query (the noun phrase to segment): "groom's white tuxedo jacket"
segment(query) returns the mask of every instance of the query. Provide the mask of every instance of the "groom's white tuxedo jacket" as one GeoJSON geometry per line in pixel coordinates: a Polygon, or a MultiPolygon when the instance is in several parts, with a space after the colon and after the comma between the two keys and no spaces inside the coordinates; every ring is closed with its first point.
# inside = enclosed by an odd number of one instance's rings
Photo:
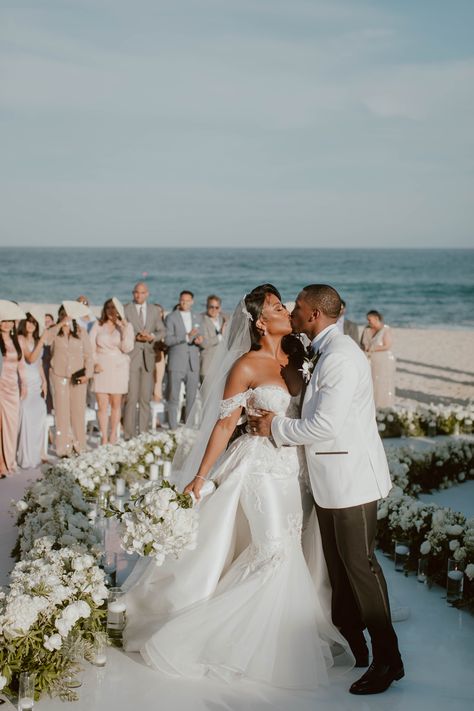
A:
{"type": "Polygon", "coordinates": [[[272,420],[272,435],[277,445],[305,445],[306,457],[315,501],[323,508],[345,508],[377,500],[386,496],[392,486],[384,449],[377,428],[371,372],[368,360],[362,351],[350,337],[340,333],[335,324],[318,335],[316,346],[321,354],[306,389],[300,420],[277,416],[272,420]]]}

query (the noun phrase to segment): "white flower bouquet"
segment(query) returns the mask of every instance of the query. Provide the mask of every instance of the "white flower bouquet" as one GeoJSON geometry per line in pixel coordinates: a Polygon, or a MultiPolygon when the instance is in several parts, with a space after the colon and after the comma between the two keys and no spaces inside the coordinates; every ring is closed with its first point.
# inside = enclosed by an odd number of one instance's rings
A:
{"type": "Polygon", "coordinates": [[[77,670],[77,664],[71,651],[79,649],[86,658],[92,654],[92,644],[97,635],[103,635],[103,624],[104,612],[101,608],[107,596],[103,573],[97,565],[93,556],[70,548],[54,549],[54,540],[46,537],[36,541],[32,549],[12,570],[9,594],[0,594],[0,674],[7,693],[15,693],[19,672],[25,669],[36,669],[36,690],[38,697],[44,690],[70,700],[77,697],[65,683],[65,679],[77,670]]]}
{"type": "Polygon", "coordinates": [[[179,493],[167,480],[161,483],[149,482],[144,485],[132,487],[130,502],[126,503],[123,512],[112,510],[107,515],[115,515],[122,523],[121,540],[122,546],[127,552],[152,557],[158,565],[162,565],[167,556],[178,558],[185,549],[192,549],[196,547],[198,524],[198,513],[192,508],[193,504],[190,495],[179,493]]]}

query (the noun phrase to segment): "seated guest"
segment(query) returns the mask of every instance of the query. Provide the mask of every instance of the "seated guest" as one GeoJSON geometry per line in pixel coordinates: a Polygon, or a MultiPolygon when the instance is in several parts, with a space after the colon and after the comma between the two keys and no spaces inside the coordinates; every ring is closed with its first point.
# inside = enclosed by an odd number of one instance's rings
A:
{"type": "Polygon", "coordinates": [[[341,308],[340,315],[337,322],[337,325],[341,333],[345,335],[349,335],[359,346],[359,328],[357,323],[351,321],[345,316],[346,308],[346,302],[341,298],[341,308]]]}
{"type": "Polygon", "coordinates": [[[20,409],[20,400],[27,396],[27,387],[25,371],[25,364],[17,333],[15,322],[26,317],[25,313],[13,302],[2,300],[0,304],[0,352],[1,356],[0,379],[0,480],[17,469],[16,458],[20,409]]]}
{"type": "Polygon", "coordinates": [[[45,344],[51,346],[51,363],[50,378],[52,383],[56,431],[56,452],[59,457],[68,457],[85,449],[86,445],[85,413],[86,405],[87,382],[93,376],[93,360],[91,343],[87,332],[78,325],[78,320],[88,314],[88,308],[76,301],[64,301],[59,308],[57,325],[45,331],[42,338],[45,344]]]}
{"type": "Polygon", "coordinates": [[[222,339],[226,324],[227,318],[221,311],[221,298],[215,295],[210,295],[207,299],[206,312],[202,314],[203,318],[203,340],[201,354],[201,363],[200,367],[201,381],[205,378],[209,371],[209,367],[212,361],[217,346],[222,339]]]}
{"type": "Polygon", "coordinates": [[[94,323],[90,333],[94,363],[94,389],[98,405],[98,417],[102,443],[115,443],[117,439],[117,433],[121,415],[121,406],[122,396],[128,392],[130,364],[130,359],[127,354],[133,350],[134,344],[134,336],[133,327],[126,321],[123,305],[115,296],[104,303],[100,319],[94,323]],[[109,421],[108,409],[110,405],[110,437],[109,433],[109,421]]]}
{"type": "Polygon", "coordinates": [[[382,408],[393,407],[395,403],[395,381],[396,361],[391,349],[392,342],[391,329],[384,323],[382,314],[374,309],[367,313],[368,324],[364,329],[361,339],[361,346],[366,353],[370,361],[374,390],[374,397],[376,408],[382,408]]]}
{"type": "Polygon", "coordinates": [[[165,342],[168,348],[168,417],[170,428],[175,430],[181,417],[178,411],[180,396],[181,384],[185,383],[186,393],[186,420],[194,403],[199,385],[200,371],[200,356],[203,340],[202,329],[203,325],[202,316],[192,311],[195,296],[188,290],[183,290],[180,295],[178,308],[167,315],[165,322],[166,330],[165,342]]]}
{"type": "Polygon", "coordinates": [[[46,456],[44,449],[44,435],[46,423],[46,406],[47,384],[42,362],[42,355],[43,347],[40,341],[40,328],[45,318],[32,307],[26,315],[26,319],[21,321],[18,328],[19,340],[25,361],[25,373],[28,392],[27,396],[22,400],[20,410],[20,422],[17,457],[18,465],[22,468],[37,468],[46,456]]]}

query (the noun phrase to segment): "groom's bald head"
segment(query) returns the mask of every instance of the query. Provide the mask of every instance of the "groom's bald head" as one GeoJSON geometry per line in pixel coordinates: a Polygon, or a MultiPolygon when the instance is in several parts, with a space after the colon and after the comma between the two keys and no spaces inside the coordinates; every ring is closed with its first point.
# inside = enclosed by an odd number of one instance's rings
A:
{"type": "Polygon", "coordinates": [[[342,304],[341,299],[338,293],[333,287],[322,284],[312,284],[303,288],[300,296],[306,301],[313,311],[320,311],[328,319],[336,321],[340,314],[342,304]]]}

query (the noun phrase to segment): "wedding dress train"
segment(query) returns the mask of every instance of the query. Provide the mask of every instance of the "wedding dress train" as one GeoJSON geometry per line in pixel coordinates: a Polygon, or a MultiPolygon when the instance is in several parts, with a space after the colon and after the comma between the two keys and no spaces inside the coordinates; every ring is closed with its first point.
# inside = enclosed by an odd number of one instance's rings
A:
{"type": "MultiPolygon", "coordinates": [[[[345,640],[332,624],[330,616],[330,592],[316,517],[296,447],[276,448],[268,439],[243,435],[232,444],[215,465],[211,475],[219,488],[201,503],[197,550],[185,552],[179,560],[167,560],[161,568],[145,558],[140,560],[126,583],[127,625],[123,636],[126,651],[140,651],[147,664],[170,675],[194,678],[207,675],[231,680],[241,676],[284,688],[311,689],[327,683],[329,667],[348,669],[353,665],[353,658],[345,640]],[[306,511],[303,531],[303,507],[306,511]]],[[[281,387],[268,385],[259,387],[222,402],[221,416],[225,417],[252,396],[252,404],[281,414],[296,415],[294,399],[281,387]]]]}

